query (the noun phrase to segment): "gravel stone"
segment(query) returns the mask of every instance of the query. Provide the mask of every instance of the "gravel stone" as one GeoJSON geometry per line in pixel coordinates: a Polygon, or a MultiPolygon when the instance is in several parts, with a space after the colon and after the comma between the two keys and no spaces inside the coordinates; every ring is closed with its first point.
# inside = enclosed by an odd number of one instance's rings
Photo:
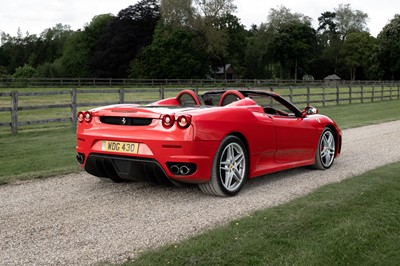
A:
{"type": "Polygon", "coordinates": [[[133,258],[144,250],[179,241],[258,210],[278,205],[304,195],[326,184],[338,182],[392,162],[400,161],[400,121],[344,130],[342,154],[335,162],[331,169],[324,171],[311,170],[307,168],[294,169],[264,176],[249,181],[237,197],[221,198],[204,195],[196,186],[186,186],[179,188],[165,187],[153,184],[143,183],[118,184],[99,179],[86,173],[73,174],[41,180],[18,182],[0,187],[0,265],[91,265],[103,262],[121,262],[129,257],[133,258]]]}

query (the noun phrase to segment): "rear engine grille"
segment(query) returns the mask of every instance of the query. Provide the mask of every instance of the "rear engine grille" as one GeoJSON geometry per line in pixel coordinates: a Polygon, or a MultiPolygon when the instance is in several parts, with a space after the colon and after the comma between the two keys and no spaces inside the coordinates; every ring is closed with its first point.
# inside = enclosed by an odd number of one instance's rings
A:
{"type": "Polygon", "coordinates": [[[101,122],[107,124],[121,125],[134,126],[146,126],[151,124],[152,123],[152,119],[150,118],[144,118],[124,117],[115,117],[103,116],[99,118],[101,122]]]}

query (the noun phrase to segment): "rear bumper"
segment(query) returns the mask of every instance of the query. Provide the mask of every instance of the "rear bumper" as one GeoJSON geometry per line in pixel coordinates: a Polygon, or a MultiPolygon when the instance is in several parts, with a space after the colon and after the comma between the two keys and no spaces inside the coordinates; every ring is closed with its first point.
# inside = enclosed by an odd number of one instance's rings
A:
{"type": "Polygon", "coordinates": [[[109,137],[98,139],[100,138],[80,134],[78,137],[78,145],[76,150],[80,158],[80,166],[92,175],[100,177],[116,177],[128,180],[134,180],[157,181],[162,183],[166,180],[170,180],[187,183],[204,183],[209,181],[210,177],[213,159],[219,144],[219,141],[182,141],[150,140],[140,141],[137,139],[133,139],[124,138],[123,141],[139,143],[139,149],[137,154],[126,154],[104,151],[101,148],[102,139],[114,139],[109,137]],[[178,171],[183,167],[188,171],[178,171]]]}
{"type": "Polygon", "coordinates": [[[91,174],[98,177],[114,178],[116,177],[127,180],[140,181],[149,181],[161,183],[171,183],[170,179],[159,163],[153,159],[148,159],[129,157],[111,155],[97,154],[90,154],[87,159],[84,169],[91,174]]]}

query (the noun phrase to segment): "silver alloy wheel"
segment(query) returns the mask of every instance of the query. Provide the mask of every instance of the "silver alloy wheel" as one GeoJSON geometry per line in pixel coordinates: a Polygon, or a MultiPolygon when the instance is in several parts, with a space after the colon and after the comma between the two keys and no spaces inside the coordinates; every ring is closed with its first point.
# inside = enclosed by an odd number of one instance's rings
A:
{"type": "Polygon", "coordinates": [[[329,168],[333,162],[335,154],[335,139],[333,134],[330,130],[326,130],[323,134],[323,135],[321,139],[319,148],[320,150],[320,157],[322,165],[326,168],[329,168]]]}
{"type": "Polygon", "coordinates": [[[210,175],[210,179],[208,182],[199,184],[199,188],[206,194],[223,197],[236,195],[243,187],[247,180],[249,173],[249,157],[245,143],[239,138],[237,136],[229,135],[223,139],[215,154],[213,161],[210,175]]]}
{"type": "Polygon", "coordinates": [[[224,188],[229,192],[233,192],[241,186],[244,181],[246,173],[246,164],[245,155],[244,151],[240,145],[234,142],[232,142],[226,146],[222,153],[219,163],[219,168],[220,180],[224,188]]]}

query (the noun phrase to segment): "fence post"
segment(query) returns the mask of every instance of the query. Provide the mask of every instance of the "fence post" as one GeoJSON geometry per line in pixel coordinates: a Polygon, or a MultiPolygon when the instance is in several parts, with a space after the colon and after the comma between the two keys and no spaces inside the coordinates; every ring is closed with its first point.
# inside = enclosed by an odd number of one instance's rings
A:
{"type": "Polygon", "coordinates": [[[293,102],[293,87],[291,86],[289,86],[290,94],[289,96],[290,102],[294,103],[293,102]]]}
{"type": "Polygon", "coordinates": [[[353,103],[352,102],[352,87],[353,86],[349,85],[349,104],[353,103]]]}
{"type": "Polygon", "coordinates": [[[72,114],[71,120],[72,124],[72,128],[76,128],[77,126],[77,89],[75,88],[71,90],[71,116],[72,114]]]}
{"type": "Polygon", "coordinates": [[[340,92],[339,87],[340,86],[336,85],[336,102],[338,106],[340,102],[340,97],[339,99],[340,95],[340,92]]]}
{"type": "Polygon", "coordinates": [[[310,106],[310,88],[311,87],[307,86],[307,106],[310,106]]]}
{"type": "Polygon", "coordinates": [[[10,93],[12,98],[11,103],[11,133],[13,134],[17,134],[18,128],[18,92],[16,91],[14,91],[10,93]]]}
{"type": "Polygon", "coordinates": [[[322,103],[324,107],[326,104],[326,91],[325,86],[322,86],[323,91],[322,94],[323,102],[322,103]]]}
{"type": "Polygon", "coordinates": [[[165,98],[165,93],[164,88],[161,87],[159,90],[159,94],[160,96],[159,95],[160,100],[165,98]]]}
{"type": "Polygon", "coordinates": [[[384,99],[384,85],[381,85],[381,101],[385,100],[384,99]]]}
{"type": "Polygon", "coordinates": [[[119,103],[122,104],[124,103],[124,99],[125,91],[122,87],[122,89],[119,89],[119,103]]]}
{"type": "Polygon", "coordinates": [[[364,103],[364,89],[362,85],[361,86],[361,103],[364,103]]]}
{"type": "Polygon", "coordinates": [[[375,96],[375,88],[373,84],[372,87],[372,93],[371,102],[374,102],[375,96]]]}
{"type": "Polygon", "coordinates": [[[390,100],[392,100],[392,84],[389,85],[390,91],[390,100]]]}
{"type": "Polygon", "coordinates": [[[397,85],[398,90],[397,95],[399,100],[400,98],[400,84],[397,85]]]}

